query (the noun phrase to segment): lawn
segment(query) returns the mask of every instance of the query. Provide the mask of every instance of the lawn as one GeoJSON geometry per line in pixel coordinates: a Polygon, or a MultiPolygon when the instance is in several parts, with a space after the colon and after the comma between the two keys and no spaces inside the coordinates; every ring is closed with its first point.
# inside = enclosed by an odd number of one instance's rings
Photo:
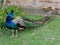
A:
{"type": "Polygon", "coordinates": [[[10,35],[11,31],[9,30],[5,31],[5,29],[3,35],[0,36],[0,45],[60,45],[60,18],[54,18],[56,19],[52,19],[54,20],[49,23],[45,25],[41,26],[37,28],[31,29],[26,29],[23,31],[19,31],[17,39],[15,36],[13,39],[10,38],[11,34],[10,35]]]}
{"type": "MultiPolygon", "coordinates": [[[[2,28],[2,32],[0,32],[0,45],[60,45],[60,18],[56,17],[52,19],[52,21],[45,25],[37,27],[37,28],[30,29],[26,29],[23,31],[19,31],[18,33],[18,37],[16,38],[17,37],[11,38],[10,39],[11,33],[12,32],[8,29],[5,28],[7,27],[2,28]]],[[[37,15],[33,15],[27,14],[24,16],[31,19],[35,19],[36,20],[41,18],[45,16],[37,15]]],[[[2,19],[2,21],[3,21],[3,20],[2,19]]]]}

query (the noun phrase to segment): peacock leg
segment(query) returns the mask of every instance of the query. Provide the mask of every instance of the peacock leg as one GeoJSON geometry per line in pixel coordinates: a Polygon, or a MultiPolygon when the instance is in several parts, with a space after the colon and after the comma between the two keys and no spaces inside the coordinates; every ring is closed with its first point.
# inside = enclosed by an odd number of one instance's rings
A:
{"type": "Polygon", "coordinates": [[[17,38],[18,31],[17,29],[16,32],[16,36],[17,38]]]}
{"type": "Polygon", "coordinates": [[[14,30],[12,30],[12,36],[10,37],[14,37],[14,30]]]}

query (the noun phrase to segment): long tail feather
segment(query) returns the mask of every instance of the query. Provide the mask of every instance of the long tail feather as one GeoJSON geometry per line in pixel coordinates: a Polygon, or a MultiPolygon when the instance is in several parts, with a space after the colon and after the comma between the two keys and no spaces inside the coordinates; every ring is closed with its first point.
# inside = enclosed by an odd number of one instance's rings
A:
{"type": "Polygon", "coordinates": [[[33,20],[23,17],[22,18],[27,21],[37,24],[39,24],[44,23],[50,19],[49,15],[48,17],[47,15],[46,17],[38,20],[33,20]]]}

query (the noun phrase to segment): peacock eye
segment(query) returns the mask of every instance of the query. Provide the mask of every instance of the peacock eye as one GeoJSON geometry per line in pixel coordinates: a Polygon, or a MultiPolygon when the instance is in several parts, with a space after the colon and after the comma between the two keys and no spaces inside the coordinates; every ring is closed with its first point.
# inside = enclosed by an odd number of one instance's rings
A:
{"type": "Polygon", "coordinates": [[[6,14],[8,14],[7,12],[6,14]]]}

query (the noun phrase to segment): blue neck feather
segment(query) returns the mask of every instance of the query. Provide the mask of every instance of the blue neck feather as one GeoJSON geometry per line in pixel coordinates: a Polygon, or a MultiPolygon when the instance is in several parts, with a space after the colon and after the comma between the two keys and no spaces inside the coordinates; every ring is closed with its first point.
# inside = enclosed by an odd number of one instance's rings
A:
{"type": "Polygon", "coordinates": [[[6,19],[6,22],[11,22],[12,19],[14,14],[12,13],[8,14],[8,15],[6,19]]]}

